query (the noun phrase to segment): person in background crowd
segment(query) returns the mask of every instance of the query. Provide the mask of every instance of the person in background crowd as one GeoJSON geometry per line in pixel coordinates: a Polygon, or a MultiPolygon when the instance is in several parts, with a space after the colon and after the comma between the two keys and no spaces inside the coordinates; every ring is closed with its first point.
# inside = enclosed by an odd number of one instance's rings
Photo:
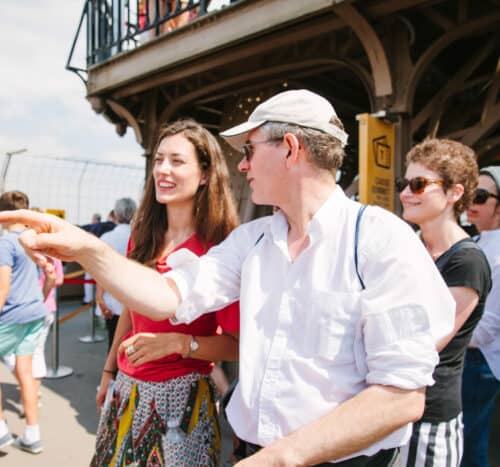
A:
{"type": "MultiPolygon", "coordinates": [[[[212,369],[214,360],[238,359],[238,305],[233,305],[215,314],[205,315],[189,325],[175,326],[168,320],[154,321],[136,313],[133,308],[125,308],[120,316],[113,343],[105,364],[96,401],[100,410],[118,365],[118,373],[111,401],[102,409],[92,466],[124,465],[134,461],[137,465],[192,466],[217,466],[220,454],[220,436],[215,405],[214,389],[208,377],[212,369]],[[218,325],[224,333],[217,334],[218,325]]],[[[132,230],[130,257],[161,272],[168,271],[167,258],[178,249],[186,247],[194,258],[206,252],[209,246],[222,241],[237,224],[237,216],[232,196],[228,188],[228,171],[219,145],[210,133],[194,121],[186,120],[173,123],[160,131],[152,168],[132,230]]]]}
{"type": "MultiPolygon", "coordinates": [[[[94,214],[92,217],[92,223],[80,226],[82,229],[93,234],[98,237],[100,237],[104,234],[113,230],[116,226],[115,220],[109,218],[105,222],[101,222],[101,214],[94,214]]],[[[83,303],[86,304],[91,303],[94,299],[95,285],[92,283],[84,283],[83,286],[84,295],[83,296],[83,303]]],[[[86,272],[83,279],[87,280],[91,279],[91,276],[86,272]]],[[[99,315],[101,310],[97,307],[96,314],[99,315]]]]}
{"type": "MultiPolygon", "coordinates": [[[[26,418],[26,423],[23,435],[14,440],[4,420],[0,393],[0,449],[13,443],[18,448],[33,454],[37,454],[43,451],[38,420],[38,387],[32,372],[32,357],[44,327],[45,317],[47,312],[43,302],[42,292],[40,288],[37,267],[25,253],[18,241],[19,234],[27,228],[22,222],[3,222],[2,226],[8,231],[0,239],[0,356],[15,354],[15,375],[20,384],[21,396],[26,418]]],[[[28,197],[20,191],[4,192],[0,197],[0,212],[22,209],[27,209],[29,205],[28,197]]],[[[52,263],[48,261],[43,268],[47,276],[53,278],[54,274],[52,263]]]]}
{"type": "MultiPolygon", "coordinates": [[[[47,309],[44,326],[36,349],[33,355],[32,365],[33,367],[33,376],[37,381],[38,389],[40,389],[41,379],[45,377],[47,373],[47,369],[45,357],[45,344],[53,322],[55,318],[57,309],[56,294],[56,288],[62,285],[64,281],[64,275],[62,263],[59,259],[51,258],[54,269],[54,277],[47,277],[42,270],[39,274],[39,283],[44,299],[44,303],[47,309]]],[[[4,357],[4,361],[12,372],[15,366],[15,355],[11,354],[4,357]]],[[[39,208],[33,207],[32,210],[38,212],[44,212],[39,208]]],[[[39,396],[40,398],[40,391],[38,391],[39,396]]],[[[42,404],[39,401],[39,406],[42,404]]]]}
{"type": "MultiPolygon", "coordinates": [[[[44,299],[44,303],[47,310],[45,318],[44,326],[39,339],[38,344],[34,352],[32,361],[33,375],[37,383],[38,393],[38,397],[41,397],[40,389],[41,383],[41,379],[47,375],[47,367],[45,357],[45,347],[48,336],[56,315],[57,308],[56,293],[56,288],[62,285],[64,281],[64,275],[62,263],[59,259],[51,258],[54,270],[53,275],[48,276],[41,270],[39,277],[39,282],[44,299]]],[[[4,361],[10,370],[14,372],[16,357],[12,354],[4,357],[4,361]]],[[[39,408],[42,402],[39,400],[39,408]]]]}
{"type": "Polygon", "coordinates": [[[406,156],[406,178],[396,182],[403,208],[403,218],[419,226],[422,240],[429,254],[433,259],[456,302],[455,323],[453,331],[438,342],[439,363],[433,374],[435,384],[427,388],[424,414],[420,420],[414,423],[411,441],[402,451],[403,463],[408,467],[420,466],[448,467],[459,466],[463,451],[463,431],[461,393],[461,383],[465,352],[474,328],[482,316],[485,300],[491,286],[490,269],[482,251],[458,223],[458,218],[472,202],[477,184],[478,170],[474,151],[461,143],[444,139],[428,139],[412,148],[406,156]]]}
{"type": "Polygon", "coordinates": [[[115,224],[118,224],[118,220],[116,214],[115,209],[113,209],[108,213],[107,220],[107,221],[111,222],[115,224]]]}
{"type": "MultiPolygon", "coordinates": [[[[253,203],[279,207],[278,213],[238,226],[228,238],[198,259],[183,249],[170,255],[168,262],[172,269],[164,276],[126,260],[102,242],[56,217],[24,211],[0,215],[0,220],[21,220],[35,228],[22,237],[24,247],[41,264],[45,263],[44,253],[78,260],[123,303],[151,319],[172,319],[177,323],[191,323],[207,311],[215,311],[239,299],[241,311],[239,380],[226,410],[231,425],[239,437],[247,442],[249,456],[237,466],[306,465],[393,466],[399,446],[408,442],[412,423],[423,414],[426,386],[433,384],[432,374],[438,361],[436,344],[453,330],[455,303],[427,251],[407,224],[382,208],[369,207],[363,212],[359,204],[347,198],[336,182],[336,172],[342,163],[347,135],[330,102],[307,89],[282,92],[258,105],[246,122],[220,134],[245,154],[238,167],[250,183],[253,203]]],[[[167,192],[177,184],[164,175],[159,184],[167,192]]]]}
{"type": "MultiPolygon", "coordinates": [[[[135,213],[136,205],[132,199],[128,198],[122,198],[116,201],[113,212],[117,225],[113,230],[105,233],[101,236],[102,241],[109,245],[123,255],[126,255],[128,242],[130,237],[130,223],[135,213]]],[[[98,284],[96,284],[96,302],[100,309],[105,321],[108,334],[108,353],[112,344],[118,320],[122,310],[123,305],[115,299],[112,295],[108,293],[98,284]]]]}
{"type": "Polygon", "coordinates": [[[489,262],[492,272],[492,290],[487,298],[483,316],[475,329],[466,354],[462,386],[464,418],[464,453],[462,467],[487,467],[490,426],[495,400],[500,390],[500,166],[490,166],[480,170],[478,185],[473,202],[467,211],[468,221],[475,225],[480,234],[477,242],[484,252],[489,262]]]}

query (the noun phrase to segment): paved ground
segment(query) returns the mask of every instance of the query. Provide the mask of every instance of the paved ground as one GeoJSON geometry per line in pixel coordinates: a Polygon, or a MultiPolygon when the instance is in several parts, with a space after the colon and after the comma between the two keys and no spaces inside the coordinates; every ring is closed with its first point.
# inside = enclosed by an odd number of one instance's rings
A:
{"type": "MultiPolygon", "coordinates": [[[[90,317],[87,311],[60,325],[60,365],[71,367],[74,371],[72,375],[58,379],[44,379],[42,385],[42,407],[40,411],[40,422],[44,447],[44,452],[38,455],[27,454],[10,447],[0,452],[0,465],[7,467],[58,466],[88,466],[93,450],[97,420],[94,399],[106,350],[105,342],[88,344],[81,343],[77,338],[90,334],[90,317]]],[[[0,380],[2,384],[5,417],[13,434],[21,435],[25,423],[20,417],[19,391],[15,380],[4,365],[0,365],[0,380]]],[[[65,302],[61,307],[61,317],[79,307],[81,303],[73,302],[65,302]]],[[[50,338],[47,347],[47,363],[51,363],[50,338]]]]}
{"type": "MultiPolygon", "coordinates": [[[[32,455],[18,451],[13,446],[0,451],[0,467],[39,467],[43,466],[64,467],[69,466],[73,467],[88,466],[93,450],[97,420],[94,399],[106,350],[105,342],[88,344],[81,343],[77,338],[90,334],[90,319],[88,313],[84,313],[62,324],[60,328],[60,365],[72,367],[74,371],[73,375],[60,379],[44,380],[42,386],[41,428],[45,451],[39,455],[32,455]]],[[[20,414],[19,393],[16,382],[5,366],[0,364],[0,379],[2,386],[5,417],[13,434],[21,434],[24,426],[20,414]]],[[[500,467],[500,397],[496,408],[494,429],[491,445],[491,467],[500,467]]],[[[79,307],[79,302],[63,302],[61,312],[63,316],[79,307]]],[[[47,362],[51,362],[50,344],[47,349],[47,362]]],[[[103,331],[99,330],[100,334],[104,335],[103,331]]]]}

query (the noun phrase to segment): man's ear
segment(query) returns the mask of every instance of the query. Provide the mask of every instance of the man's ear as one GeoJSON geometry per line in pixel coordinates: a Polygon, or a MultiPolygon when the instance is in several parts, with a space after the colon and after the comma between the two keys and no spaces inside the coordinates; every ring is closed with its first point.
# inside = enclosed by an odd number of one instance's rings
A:
{"type": "Polygon", "coordinates": [[[300,141],[297,136],[291,133],[286,133],[283,138],[283,143],[287,149],[286,157],[287,163],[296,161],[301,147],[300,141]]]}

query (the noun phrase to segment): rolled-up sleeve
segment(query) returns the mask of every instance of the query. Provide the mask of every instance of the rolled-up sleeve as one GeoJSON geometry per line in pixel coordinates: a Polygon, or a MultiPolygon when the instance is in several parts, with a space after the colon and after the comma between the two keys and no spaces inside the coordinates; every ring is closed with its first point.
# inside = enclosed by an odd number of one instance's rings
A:
{"type": "Polygon", "coordinates": [[[377,243],[370,242],[370,250],[366,250],[361,253],[361,267],[366,288],[361,294],[363,335],[366,354],[367,383],[396,386],[405,389],[414,389],[433,384],[432,374],[439,360],[435,344],[453,329],[455,310],[455,303],[447,287],[435,265],[419,239],[408,226],[393,216],[381,217],[368,219],[372,229],[382,229],[388,234],[377,243]],[[381,220],[386,226],[377,225],[381,220]],[[379,259],[371,262],[369,257],[379,259]]]}

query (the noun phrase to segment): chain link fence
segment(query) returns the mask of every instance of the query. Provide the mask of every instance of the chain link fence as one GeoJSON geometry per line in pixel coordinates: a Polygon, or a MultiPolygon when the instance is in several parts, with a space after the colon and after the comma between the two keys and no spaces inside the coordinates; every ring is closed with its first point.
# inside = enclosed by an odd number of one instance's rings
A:
{"type": "Polygon", "coordinates": [[[145,159],[143,166],[123,165],[93,161],[85,161],[46,156],[36,156],[19,153],[10,157],[4,154],[0,154],[0,163],[4,177],[2,181],[5,191],[18,190],[26,193],[29,197],[31,206],[44,209],[64,210],[65,218],[71,223],[80,225],[90,223],[93,213],[100,213],[105,221],[107,215],[113,208],[116,200],[123,197],[130,197],[138,203],[142,195],[145,173],[145,159]]]}

